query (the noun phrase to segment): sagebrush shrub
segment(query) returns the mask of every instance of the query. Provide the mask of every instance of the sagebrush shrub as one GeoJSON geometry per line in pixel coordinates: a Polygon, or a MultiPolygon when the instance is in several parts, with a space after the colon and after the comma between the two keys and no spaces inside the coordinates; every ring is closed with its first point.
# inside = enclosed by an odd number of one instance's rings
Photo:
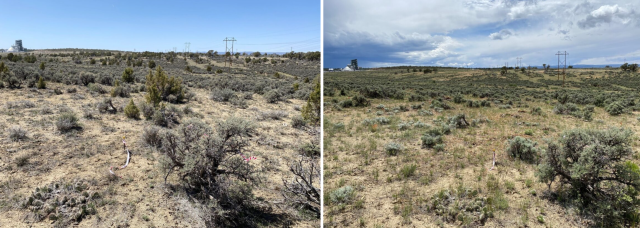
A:
{"type": "Polygon", "coordinates": [[[291,126],[294,128],[301,129],[305,127],[307,123],[306,122],[301,116],[294,116],[293,118],[292,116],[291,126]]]}
{"type": "Polygon", "coordinates": [[[345,203],[350,201],[355,195],[355,193],[354,188],[348,185],[334,190],[329,194],[330,203],[337,204],[345,203]]]}
{"type": "Polygon", "coordinates": [[[275,103],[282,100],[282,95],[278,90],[274,89],[272,89],[264,94],[264,98],[270,103],[275,103]]]}
{"type": "Polygon", "coordinates": [[[555,180],[559,180],[563,186],[569,186],[569,191],[558,189],[558,193],[565,195],[566,200],[570,202],[576,202],[581,209],[599,218],[599,225],[609,227],[617,227],[626,224],[638,224],[640,218],[637,209],[640,205],[638,195],[640,188],[640,168],[633,161],[633,131],[620,128],[611,128],[606,130],[576,129],[565,131],[557,142],[550,142],[543,156],[542,162],[538,167],[537,175],[540,181],[548,184],[549,188],[555,180]]]}
{"type": "Polygon", "coordinates": [[[210,98],[211,99],[215,101],[222,102],[226,102],[230,101],[234,96],[235,98],[235,93],[233,90],[226,88],[222,89],[216,88],[214,88],[211,93],[210,98]]]}
{"type": "Polygon", "coordinates": [[[130,92],[129,88],[122,85],[121,85],[119,81],[118,80],[115,82],[115,86],[112,90],[110,95],[112,96],[110,97],[121,97],[125,98],[130,97],[130,92]]]}
{"type": "Polygon", "coordinates": [[[622,114],[625,112],[625,106],[619,101],[615,101],[606,106],[605,110],[611,115],[614,116],[622,114]]]}
{"type": "Polygon", "coordinates": [[[89,91],[95,92],[100,94],[104,94],[107,93],[107,90],[103,88],[100,84],[98,84],[92,83],[88,85],[89,91]]]}
{"type": "Polygon", "coordinates": [[[90,72],[86,72],[84,71],[79,73],[79,81],[82,85],[87,86],[91,83],[95,83],[95,78],[96,78],[95,74],[94,74],[90,72]]]}
{"type": "Polygon", "coordinates": [[[77,116],[72,112],[67,112],[63,113],[57,118],[56,125],[57,130],[62,133],[65,133],[75,129],[79,129],[80,127],[77,116]]]}
{"type": "Polygon", "coordinates": [[[385,150],[388,155],[395,156],[401,151],[402,151],[402,147],[403,148],[401,144],[393,142],[391,142],[385,146],[385,150]]]}
{"type": "Polygon", "coordinates": [[[235,117],[231,117],[216,124],[215,130],[199,120],[188,120],[174,131],[168,131],[162,134],[162,145],[158,150],[165,156],[166,162],[164,166],[165,178],[172,173],[176,173],[180,181],[190,196],[208,203],[215,223],[222,224],[236,224],[242,221],[246,210],[253,207],[254,198],[252,192],[253,187],[258,181],[253,163],[244,161],[238,153],[250,154],[246,149],[250,143],[249,139],[255,131],[255,125],[251,122],[235,117]]]}
{"type": "Polygon", "coordinates": [[[181,117],[179,112],[170,108],[159,108],[161,109],[155,111],[152,117],[152,119],[155,125],[165,127],[171,128],[179,124],[180,122],[180,117],[181,117]]]}
{"type": "Polygon", "coordinates": [[[507,142],[507,147],[506,151],[510,156],[521,160],[530,163],[537,163],[539,159],[539,151],[537,147],[537,143],[525,138],[519,137],[521,136],[517,136],[507,142]]]}
{"type": "Polygon", "coordinates": [[[162,133],[161,128],[160,128],[156,126],[151,126],[144,128],[142,137],[144,142],[148,145],[155,148],[159,148],[162,144],[162,133]]]}

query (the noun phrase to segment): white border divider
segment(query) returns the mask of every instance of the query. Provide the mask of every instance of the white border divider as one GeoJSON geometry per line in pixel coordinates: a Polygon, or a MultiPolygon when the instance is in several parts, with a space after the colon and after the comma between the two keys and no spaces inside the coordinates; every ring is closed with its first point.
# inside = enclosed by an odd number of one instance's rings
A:
{"type": "Polygon", "coordinates": [[[324,185],[324,126],[324,97],[323,93],[324,89],[324,57],[325,59],[324,47],[324,0],[321,0],[320,3],[321,4],[320,9],[321,9],[320,14],[321,19],[320,32],[320,48],[321,56],[320,79],[320,104],[321,108],[320,125],[320,150],[321,148],[320,167],[321,171],[320,180],[321,195],[320,199],[321,209],[320,226],[324,228],[324,190],[325,192],[324,185]]]}

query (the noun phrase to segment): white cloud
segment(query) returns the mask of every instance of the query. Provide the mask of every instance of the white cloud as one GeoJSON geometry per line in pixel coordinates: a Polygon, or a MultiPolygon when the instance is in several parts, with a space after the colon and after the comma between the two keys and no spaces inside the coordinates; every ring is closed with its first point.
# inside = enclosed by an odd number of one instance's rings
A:
{"type": "Polygon", "coordinates": [[[490,34],[489,37],[490,38],[493,40],[502,40],[507,38],[513,35],[515,35],[513,30],[507,29],[503,29],[498,32],[490,34]]]}
{"type": "Polygon", "coordinates": [[[573,62],[608,61],[606,56],[615,56],[628,54],[628,50],[640,49],[640,42],[635,41],[640,34],[640,15],[633,10],[639,7],[639,3],[621,0],[479,0],[459,1],[441,0],[423,1],[419,0],[395,2],[380,0],[324,0],[324,32],[325,50],[331,51],[325,53],[325,61],[333,55],[342,56],[353,56],[373,64],[387,65],[420,64],[428,65],[461,66],[461,64],[472,63],[476,66],[494,66],[508,62],[514,63],[516,57],[522,57],[524,62],[534,65],[553,62],[557,50],[568,51],[573,62]]]}
{"type": "Polygon", "coordinates": [[[604,5],[593,11],[588,15],[586,15],[586,18],[578,21],[577,23],[580,28],[585,29],[593,28],[606,23],[612,23],[613,19],[618,19],[624,24],[628,23],[631,16],[635,14],[634,12],[620,7],[616,4],[617,5],[604,5]]]}

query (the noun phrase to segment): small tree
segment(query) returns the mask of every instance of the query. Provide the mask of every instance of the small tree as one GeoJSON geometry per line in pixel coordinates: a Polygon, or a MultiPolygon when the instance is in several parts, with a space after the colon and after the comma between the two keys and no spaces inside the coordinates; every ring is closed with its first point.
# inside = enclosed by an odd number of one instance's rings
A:
{"type": "Polygon", "coordinates": [[[151,60],[148,62],[148,66],[150,69],[154,69],[156,66],[156,65],[155,61],[151,60]]]}
{"type": "Polygon", "coordinates": [[[301,113],[304,119],[309,122],[316,125],[319,123],[321,114],[320,111],[321,106],[320,101],[320,84],[319,77],[316,77],[315,81],[316,83],[315,88],[314,86],[314,91],[309,94],[309,97],[307,101],[307,104],[302,108],[301,113]]]}
{"type": "Polygon", "coordinates": [[[601,227],[616,227],[620,224],[630,224],[637,227],[640,218],[637,209],[640,205],[638,194],[640,187],[640,168],[631,161],[633,153],[632,144],[633,131],[619,128],[612,128],[607,130],[591,130],[577,129],[564,132],[558,142],[550,142],[537,172],[539,179],[551,188],[551,184],[557,179],[565,186],[570,186],[568,193],[559,191],[568,195],[569,199],[574,198],[583,208],[597,216],[601,222],[601,227]]]}
{"type": "Polygon", "coordinates": [[[37,83],[37,88],[40,89],[45,89],[46,87],[46,83],[43,78],[44,77],[40,77],[37,83]]]}
{"type": "Polygon", "coordinates": [[[178,103],[183,102],[185,97],[185,93],[184,89],[182,85],[182,79],[171,76],[172,77],[168,77],[166,73],[162,69],[159,65],[156,70],[155,74],[151,70],[146,77],[146,86],[147,93],[145,97],[148,104],[153,104],[156,108],[161,101],[169,101],[169,96],[172,95],[177,99],[171,101],[178,103]]]}
{"type": "Polygon", "coordinates": [[[207,66],[207,70],[206,68],[207,72],[211,72],[212,71],[212,67],[210,66],[211,65],[207,66]]]}
{"type": "Polygon", "coordinates": [[[139,117],[140,111],[133,101],[133,99],[132,98],[127,106],[126,106],[124,111],[126,116],[129,118],[135,119],[139,119],[139,117]]]}
{"type": "Polygon", "coordinates": [[[122,81],[126,83],[134,83],[135,79],[135,77],[133,75],[133,69],[129,67],[127,67],[124,71],[122,75],[122,81]]]}
{"type": "Polygon", "coordinates": [[[627,63],[625,63],[621,65],[620,68],[622,71],[627,71],[629,67],[629,64],[627,63]]]}
{"type": "Polygon", "coordinates": [[[39,67],[40,70],[45,70],[45,63],[43,62],[42,61],[39,67]]]}

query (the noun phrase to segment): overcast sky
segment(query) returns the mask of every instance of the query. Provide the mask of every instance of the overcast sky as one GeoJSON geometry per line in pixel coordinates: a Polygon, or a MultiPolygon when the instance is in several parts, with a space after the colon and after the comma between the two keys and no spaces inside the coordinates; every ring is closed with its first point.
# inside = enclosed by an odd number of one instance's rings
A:
{"type": "Polygon", "coordinates": [[[557,51],[569,52],[567,62],[573,65],[584,64],[622,64],[625,58],[630,63],[640,63],[640,1],[619,1],[597,0],[580,1],[566,0],[434,0],[397,1],[377,0],[324,0],[324,43],[325,67],[345,67],[351,59],[357,58],[360,66],[373,67],[400,65],[425,65],[487,67],[502,66],[507,61],[511,67],[519,56],[523,65],[557,64],[557,51]]]}

